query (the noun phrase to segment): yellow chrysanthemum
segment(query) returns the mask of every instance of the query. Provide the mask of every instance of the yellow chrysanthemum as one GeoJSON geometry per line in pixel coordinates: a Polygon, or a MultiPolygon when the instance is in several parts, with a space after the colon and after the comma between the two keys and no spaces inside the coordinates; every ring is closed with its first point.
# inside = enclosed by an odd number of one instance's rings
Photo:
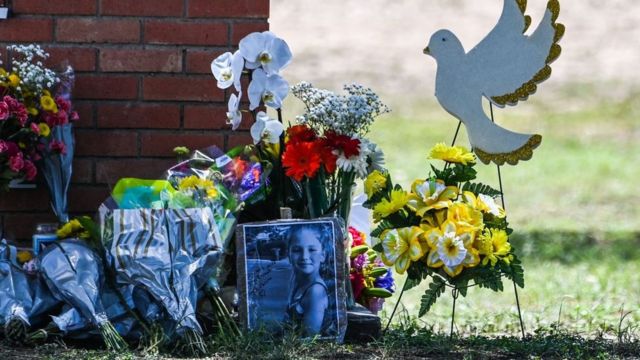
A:
{"type": "Polygon", "coordinates": [[[437,159],[442,160],[453,163],[460,163],[464,165],[475,162],[475,155],[468,150],[464,147],[460,146],[448,146],[444,143],[438,143],[430,150],[429,157],[431,159],[437,159]]]}
{"type": "Polygon", "coordinates": [[[391,200],[383,199],[377,204],[375,206],[373,210],[373,214],[374,220],[379,221],[400,210],[408,203],[409,197],[407,193],[403,190],[399,189],[396,189],[391,192],[391,200]]]}
{"type": "Polygon", "coordinates": [[[51,131],[49,126],[45,123],[40,123],[39,122],[38,127],[40,131],[40,135],[44,137],[48,137],[49,136],[51,131]]]}
{"type": "Polygon", "coordinates": [[[18,263],[23,264],[33,259],[33,255],[30,251],[26,251],[22,250],[17,252],[17,259],[18,263]]]}
{"type": "Polygon", "coordinates": [[[364,182],[364,187],[366,195],[370,198],[376,193],[386,187],[387,178],[384,174],[377,170],[375,170],[370,174],[368,175],[364,182]]]}
{"type": "Polygon", "coordinates": [[[465,191],[462,196],[463,200],[475,209],[485,213],[491,214],[497,217],[501,218],[505,217],[505,212],[503,208],[496,203],[494,198],[484,194],[480,194],[476,197],[472,192],[465,191]]]}
{"type": "Polygon", "coordinates": [[[45,95],[43,95],[40,99],[40,104],[43,110],[55,113],[57,113],[58,109],[56,104],[53,98],[49,96],[45,95]]]}
{"type": "Polygon", "coordinates": [[[476,233],[481,230],[484,226],[482,213],[468,204],[463,202],[456,202],[449,207],[447,213],[447,220],[455,223],[459,233],[469,233],[472,240],[475,239],[476,233]]]}
{"type": "Polygon", "coordinates": [[[30,115],[34,116],[38,115],[39,112],[37,108],[33,107],[29,107],[28,106],[27,111],[29,114],[30,115]]]}
{"type": "Polygon", "coordinates": [[[428,211],[432,209],[441,209],[449,207],[452,203],[452,200],[456,198],[458,193],[458,188],[454,186],[447,186],[440,180],[415,180],[412,185],[412,191],[409,197],[408,205],[421,217],[428,211]]]}
{"type": "Polygon", "coordinates": [[[460,274],[465,267],[468,268],[476,266],[480,260],[479,255],[477,250],[473,248],[473,242],[469,233],[460,232],[455,223],[447,221],[439,228],[432,228],[425,232],[424,236],[430,248],[426,261],[427,266],[434,268],[442,267],[449,276],[454,277],[460,274]]]}
{"type": "Polygon", "coordinates": [[[478,249],[480,255],[484,255],[484,259],[482,261],[483,266],[489,263],[494,267],[498,260],[506,261],[507,265],[510,261],[509,254],[511,250],[511,246],[508,240],[508,236],[505,230],[498,229],[485,229],[475,242],[475,244],[478,249]]]}
{"type": "Polygon", "coordinates": [[[215,187],[211,187],[206,190],[207,197],[210,198],[214,198],[218,196],[218,191],[215,187]]]}
{"type": "Polygon", "coordinates": [[[87,232],[77,219],[73,219],[68,222],[59,229],[57,230],[56,234],[59,239],[63,239],[73,237],[78,237],[86,240],[90,236],[88,230],[87,232]]]}
{"type": "Polygon", "coordinates": [[[15,88],[15,87],[19,86],[21,78],[20,80],[20,78],[17,74],[13,73],[8,76],[8,83],[10,86],[15,88]]]}
{"type": "Polygon", "coordinates": [[[388,230],[383,233],[381,240],[383,250],[381,256],[383,263],[388,266],[395,266],[396,271],[402,275],[407,269],[412,261],[417,261],[424,256],[428,250],[428,246],[421,236],[423,232],[420,228],[414,226],[412,227],[388,230]]]}
{"type": "Polygon", "coordinates": [[[179,190],[198,189],[207,189],[214,187],[213,181],[206,179],[202,179],[197,176],[193,175],[181,180],[178,186],[179,190]]]}

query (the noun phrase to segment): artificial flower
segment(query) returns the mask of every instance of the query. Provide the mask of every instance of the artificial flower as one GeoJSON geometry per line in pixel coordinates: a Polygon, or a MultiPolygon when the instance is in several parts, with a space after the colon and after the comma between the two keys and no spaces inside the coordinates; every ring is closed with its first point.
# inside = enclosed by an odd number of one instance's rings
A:
{"type": "Polygon", "coordinates": [[[227,52],[223,53],[211,62],[211,70],[217,81],[217,86],[221,89],[225,89],[229,87],[233,84],[236,90],[240,92],[240,81],[244,64],[244,59],[238,50],[234,54],[227,52]]]}
{"type": "Polygon", "coordinates": [[[444,143],[437,143],[430,151],[429,158],[442,160],[453,163],[460,163],[464,165],[475,162],[475,155],[468,150],[464,147],[460,146],[448,146],[444,143]]]}
{"type": "Polygon", "coordinates": [[[400,189],[391,190],[390,199],[383,199],[377,204],[375,206],[373,210],[373,216],[376,221],[380,221],[380,220],[389,216],[401,210],[407,203],[409,199],[408,194],[404,190],[400,189]]]}
{"type": "Polygon", "coordinates": [[[187,147],[183,146],[173,147],[173,153],[178,156],[184,156],[189,154],[190,152],[190,151],[187,147]]]}
{"type": "Polygon", "coordinates": [[[476,209],[482,212],[491,214],[499,218],[502,218],[506,216],[503,208],[496,203],[494,198],[484,194],[480,194],[476,197],[472,192],[465,191],[463,194],[463,200],[470,205],[476,209]]]}
{"type": "Polygon", "coordinates": [[[498,260],[504,260],[507,264],[510,262],[509,255],[511,248],[506,231],[499,229],[485,229],[480,236],[476,239],[476,246],[478,249],[480,255],[484,255],[484,258],[481,264],[486,265],[490,262],[494,267],[498,260]]]}
{"type": "Polygon", "coordinates": [[[287,144],[285,151],[282,156],[282,164],[286,171],[286,175],[293,178],[297,181],[301,181],[305,177],[310,178],[314,176],[320,167],[321,163],[321,159],[314,143],[304,142],[287,144]]]}
{"type": "Polygon", "coordinates": [[[369,199],[376,193],[386,188],[387,182],[387,176],[378,170],[374,170],[374,171],[370,173],[367,177],[364,182],[364,190],[369,199]]]}
{"type": "Polygon", "coordinates": [[[362,245],[366,245],[366,240],[365,242],[366,235],[363,233],[354,228],[354,227],[350,226],[348,229],[350,235],[352,239],[352,247],[360,246],[362,245]]]}
{"type": "Polygon", "coordinates": [[[283,40],[277,37],[272,32],[266,31],[261,33],[255,32],[248,35],[242,39],[239,44],[239,51],[247,61],[246,66],[250,69],[255,69],[261,66],[267,74],[275,74],[281,69],[287,66],[292,59],[292,55],[287,43],[283,40]]]}
{"type": "Polygon", "coordinates": [[[255,144],[262,142],[274,144],[279,143],[280,137],[284,131],[284,125],[277,120],[270,118],[265,112],[261,111],[257,114],[255,123],[252,126],[250,130],[251,135],[255,144]]]}
{"type": "Polygon", "coordinates": [[[242,95],[240,91],[239,95],[231,94],[228,103],[228,110],[226,114],[227,116],[227,124],[232,125],[232,130],[236,130],[239,126],[242,120],[242,114],[239,109],[240,103],[240,99],[242,95]]]}
{"type": "Polygon", "coordinates": [[[31,123],[30,126],[31,131],[35,134],[38,135],[40,135],[40,129],[36,123],[31,123]]]}
{"type": "Polygon", "coordinates": [[[270,107],[276,109],[280,108],[283,100],[287,95],[289,91],[289,85],[286,80],[279,75],[275,74],[269,75],[261,69],[257,69],[253,71],[252,78],[248,88],[248,95],[250,102],[250,110],[253,110],[260,106],[261,102],[270,107]]]}
{"type": "Polygon", "coordinates": [[[386,273],[382,276],[377,277],[374,282],[375,287],[384,289],[392,293],[395,292],[395,284],[393,276],[391,269],[388,269],[386,273]]]}
{"type": "Polygon", "coordinates": [[[45,123],[39,123],[38,125],[39,131],[41,136],[46,137],[48,137],[49,136],[51,131],[49,126],[45,123]]]}
{"type": "Polygon", "coordinates": [[[480,262],[477,250],[472,247],[473,241],[469,233],[461,233],[454,222],[450,221],[446,221],[440,228],[432,228],[425,232],[425,237],[430,249],[426,262],[429,267],[437,268],[442,267],[449,276],[454,277],[460,274],[464,267],[474,267],[480,262]]]}
{"type": "Polygon", "coordinates": [[[58,108],[56,103],[54,99],[49,96],[45,95],[40,98],[40,104],[43,110],[48,111],[53,113],[57,113],[58,112],[58,108]]]}
{"type": "Polygon", "coordinates": [[[422,258],[428,249],[427,245],[422,238],[423,231],[418,227],[413,226],[404,228],[387,230],[383,234],[381,239],[382,249],[382,260],[385,265],[390,266],[395,266],[396,271],[402,275],[408,268],[412,261],[417,261],[422,258]]]}
{"type": "Polygon", "coordinates": [[[19,76],[17,74],[13,73],[11,74],[10,74],[8,78],[9,84],[11,87],[15,87],[14,88],[19,86],[21,80],[19,76]]]}
{"type": "Polygon", "coordinates": [[[368,163],[369,163],[367,170],[370,173],[376,170],[380,171],[384,171],[385,159],[384,154],[381,148],[377,144],[369,142],[370,151],[368,163]]]}
{"type": "Polygon", "coordinates": [[[449,207],[447,213],[447,220],[456,224],[456,227],[459,233],[468,233],[472,240],[475,239],[476,233],[481,230],[484,226],[482,213],[479,210],[475,209],[468,204],[463,202],[456,202],[449,207]]]}
{"type": "Polygon", "coordinates": [[[429,179],[429,180],[415,180],[411,186],[412,190],[408,204],[417,214],[417,215],[422,217],[428,211],[432,209],[442,209],[451,206],[452,200],[456,198],[458,194],[458,188],[455,186],[447,186],[440,180],[429,179]]]}
{"type": "Polygon", "coordinates": [[[61,96],[56,96],[55,99],[55,103],[58,109],[59,109],[68,113],[71,109],[71,103],[67,100],[61,96]]]}
{"type": "Polygon", "coordinates": [[[17,260],[19,264],[23,264],[33,259],[33,255],[30,251],[26,251],[22,250],[17,252],[16,259],[17,260]]]}

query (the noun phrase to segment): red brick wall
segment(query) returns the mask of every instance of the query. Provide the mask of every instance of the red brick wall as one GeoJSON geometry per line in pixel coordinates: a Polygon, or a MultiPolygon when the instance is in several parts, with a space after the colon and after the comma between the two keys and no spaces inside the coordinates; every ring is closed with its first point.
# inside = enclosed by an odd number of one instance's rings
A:
{"type": "MultiPolygon", "coordinates": [[[[0,22],[0,48],[12,43],[40,43],[52,54],[50,65],[56,65],[67,58],[77,73],[74,104],[81,118],[76,127],[77,148],[72,187],[69,194],[71,214],[93,214],[117,179],[124,177],[158,177],[172,162],[172,147],[183,145],[193,149],[210,145],[226,147],[251,141],[246,133],[231,133],[225,122],[226,94],[217,88],[209,67],[211,60],[219,54],[234,48],[242,37],[250,32],[268,30],[269,0],[12,0],[12,17],[0,22]]],[[[0,224],[9,240],[29,239],[36,222],[55,220],[50,210],[45,185],[41,184],[37,190],[12,190],[7,194],[0,194],[0,224]]]]}

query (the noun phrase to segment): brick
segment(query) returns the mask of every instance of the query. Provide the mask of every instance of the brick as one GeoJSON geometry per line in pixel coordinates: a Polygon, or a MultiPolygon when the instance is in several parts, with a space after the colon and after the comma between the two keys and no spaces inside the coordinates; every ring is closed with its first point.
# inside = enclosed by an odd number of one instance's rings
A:
{"type": "Polygon", "coordinates": [[[251,33],[256,32],[261,32],[269,30],[269,24],[265,21],[261,22],[234,22],[231,27],[231,44],[238,44],[242,38],[251,33]]]}
{"type": "Polygon", "coordinates": [[[180,127],[180,105],[175,105],[153,104],[123,103],[119,104],[104,104],[98,105],[98,127],[103,128],[164,128],[168,129],[172,128],[176,129],[180,127]]]}
{"type": "Polygon", "coordinates": [[[122,100],[136,99],[138,95],[138,78],[133,76],[108,76],[77,74],[74,92],[74,97],[80,99],[94,99],[105,100],[107,99],[122,100]]]}
{"type": "Polygon", "coordinates": [[[41,223],[55,223],[58,221],[52,211],[34,214],[32,213],[22,213],[6,214],[4,222],[4,236],[8,239],[16,241],[21,246],[28,247],[32,246],[31,240],[36,228],[36,224],[41,223]]]}
{"type": "Polygon", "coordinates": [[[231,127],[226,123],[227,119],[226,113],[227,109],[227,106],[204,105],[186,105],[184,112],[184,129],[228,129],[231,127]]]}
{"type": "Polygon", "coordinates": [[[152,44],[191,45],[204,45],[208,46],[223,45],[227,45],[228,37],[228,25],[221,22],[194,22],[159,20],[146,20],[144,33],[145,31],[144,42],[152,44]]]}
{"type": "Polygon", "coordinates": [[[0,211],[45,211],[50,208],[48,203],[49,199],[48,191],[45,184],[39,184],[36,189],[12,189],[7,193],[3,193],[0,197],[0,211]]]}
{"type": "Polygon", "coordinates": [[[125,160],[98,160],[96,163],[96,183],[103,183],[112,186],[121,178],[130,177],[146,179],[157,179],[162,178],[165,171],[177,162],[173,159],[129,159],[125,160]]]}
{"type": "Polygon", "coordinates": [[[50,53],[50,57],[46,62],[47,65],[54,67],[59,67],[65,63],[65,62],[72,66],[75,71],[96,71],[96,49],[91,48],[71,47],[47,47],[46,50],[50,53]]]}
{"type": "Polygon", "coordinates": [[[164,16],[181,17],[183,14],[184,4],[184,0],[101,0],[101,15],[108,15],[135,16],[164,16]]]}
{"type": "Polygon", "coordinates": [[[189,0],[187,13],[189,17],[225,17],[223,18],[234,17],[251,18],[255,17],[260,18],[269,18],[269,0],[217,0],[213,5],[211,0],[189,0]]]}
{"type": "Polygon", "coordinates": [[[72,183],[76,184],[83,183],[89,183],[93,182],[93,161],[88,159],[81,159],[75,158],[73,162],[73,168],[72,183]]]}
{"type": "Polygon", "coordinates": [[[93,110],[93,104],[90,102],[79,100],[73,100],[73,109],[77,112],[79,116],[79,120],[74,123],[74,128],[94,128],[95,124],[93,110]]]}
{"type": "Polygon", "coordinates": [[[69,194],[69,211],[72,212],[91,214],[96,213],[100,204],[110,196],[110,192],[108,186],[88,186],[75,186],[70,189],[69,194]]]}
{"type": "Polygon", "coordinates": [[[246,132],[236,132],[236,133],[228,135],[227,141],[227,145],[225,151],[227,151],[237,146],[253,144],[253,140],[250,134],[246,132]]]}
{"type": "Polygon", "coordinates": [[[146,100],[179,100],[202,101],[206,102],[211,101],[220,101],[224,100],[224,92],[217,88],[215,78],[212,76],[188,76],[156,77],[143,77],[143,98],[146,100]]]}
{"type": "Polygon", "coordinates": [[[0,21],[0,38],[4,42],[50,42],[53,38],[53,22],[51,18],[42,19],[28,18],[10,18],[10,20],[6,20],[0,21]]]}
{"type": "Polygon", "coordinates": [[[192,150],[202,149],[212,145],[222,148],[223,144],[223,136],[219,134],[207,133],[209,134],[199,133],[173,132],[146,132],[141,135],[141,155],[145,156],[174,157],[173,148],[180,146],[185,146],[192,150]]]}
{"type": "Polygon", "coordinates": [[[137,133],[130,131],[115,131],[109,130],[105,131],[85,130],[80,131],[76,131],[76,155],[81,156],[133,156],[137,155],[137,133]]]}
{"type": "Polygon", "coordinates": [[[13,0],[12,11],[16,14],[31,14],[62,15],[89,15],[96,14],[97,7],[96,0],[58,0],[54,1],[48,0],[13,0]]]}
{"type": "Polygon", "coordinates": [[[100,52],[100,69],[105,72],[181,72],[182,68],[182,52],[178,50],[126,49],[102,49],[100,52]]]}
{"type": "Polygon", "coordinates": [[[186,72],[193,74],[211,74],[211,62],[220,55],[227,50],[202,51],[204,50],[187,50],[186,61],[186,72]]]}
{"type": "Polygon", "coordinates": [[[57,20],[56,28],[57,32],[56,37],[59,42],[100,43],[134,43],[139,41],[141,36],[140,29],[140,23],[138,20],[126,19],[107,19],[85,18],[62,18],[57,20]]]}

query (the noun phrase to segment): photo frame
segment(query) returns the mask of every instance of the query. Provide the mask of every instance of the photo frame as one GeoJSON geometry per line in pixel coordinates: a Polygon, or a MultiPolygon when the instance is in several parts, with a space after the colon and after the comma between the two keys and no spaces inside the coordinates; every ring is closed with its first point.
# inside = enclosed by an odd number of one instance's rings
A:
{"type": "Polygon", "coordinates": [[[341,342],[346,331],[347,319],[346,311],[344,234],[339,218],[324,218],[315,220],[283,220],[242,224],[238,225],[236,240],[237,255],[238,287],[240,297],[239,312],[244,327],[249,330],[264,330],[273,333],[283,333],[287,331],[296,331],[301,333],[303,337],[313,337],[341,342]]]}

